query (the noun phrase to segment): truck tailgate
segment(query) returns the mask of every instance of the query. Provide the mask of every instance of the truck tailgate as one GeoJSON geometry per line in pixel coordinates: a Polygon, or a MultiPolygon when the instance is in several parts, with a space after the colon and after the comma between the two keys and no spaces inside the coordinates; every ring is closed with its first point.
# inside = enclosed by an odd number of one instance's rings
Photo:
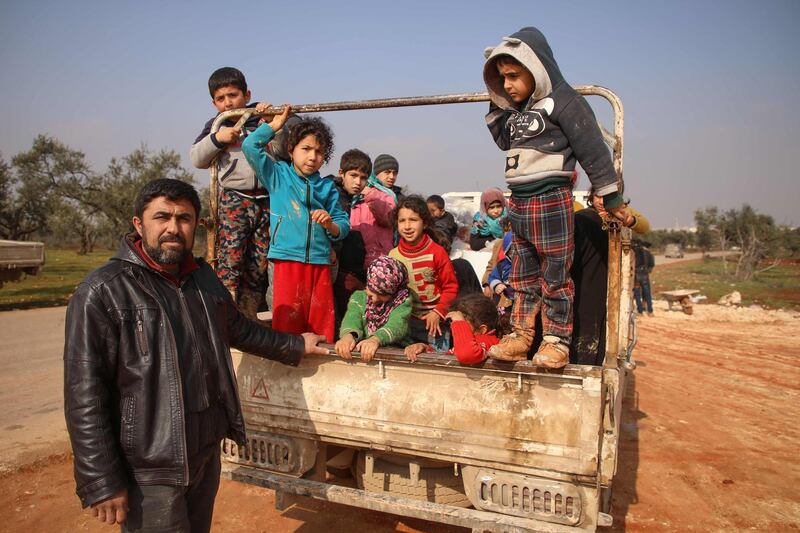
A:
{"type": "Polygon", "coordinates": [[[351,363],[331,356],[307,357],[295,368],[250,355],[234,352],[234,360],[242,403],[249,430],[273,432],[346,445],[429,457],[466,464],[478,464],[513,471],[543,471],[582,476],[595,476],[597,472],[598,440],[601,429],[601,368],[570,365],[559,372],[538,372],[526,362],[508,366],[520,372],[461,366],[452,358],[440,357],[444,364],[407,363],[399,357],[367,363],[354,359],[351,363]]]}

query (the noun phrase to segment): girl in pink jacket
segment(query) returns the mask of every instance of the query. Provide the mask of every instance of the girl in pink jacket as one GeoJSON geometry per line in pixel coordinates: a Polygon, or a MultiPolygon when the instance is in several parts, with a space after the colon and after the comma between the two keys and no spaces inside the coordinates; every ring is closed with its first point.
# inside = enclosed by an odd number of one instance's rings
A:
{"type": "Polygon", "coordinates": [[[390,219],[390,214],[396,205],[397,199],[395,192],[381,179],[385,174],[395,178],[400,167],[395,158],[386,154],[382,154],[377,157],[373,166],[373,173],[368,180],[368,184],[363,194],[363,199],[357,203],[353,203],[350,216],[351,230],[360,232],[364,242],[366,253],[364,265],[366,269],[377,257],[386,256],[394,246],[394,228],[390,219]]]}

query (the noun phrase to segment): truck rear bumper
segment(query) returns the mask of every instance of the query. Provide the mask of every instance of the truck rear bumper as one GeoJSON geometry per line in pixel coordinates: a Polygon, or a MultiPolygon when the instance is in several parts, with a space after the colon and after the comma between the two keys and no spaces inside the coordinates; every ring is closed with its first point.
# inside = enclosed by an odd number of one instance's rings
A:
{"type": "Polygon", "coordinates": [[[587,530],[583,528],[566,526],[479,510],[466,509],[379,493],[367,492],[363,490],[277,474],[256,468],[231,464],[223,461],[223,478],[276,490],[276,503],[284,499],[286,494],[302,496],[408,517],[413,517],[436,522],[470,528],[474,531],[503,531],[509,533],[563,533],[587,530]]]}

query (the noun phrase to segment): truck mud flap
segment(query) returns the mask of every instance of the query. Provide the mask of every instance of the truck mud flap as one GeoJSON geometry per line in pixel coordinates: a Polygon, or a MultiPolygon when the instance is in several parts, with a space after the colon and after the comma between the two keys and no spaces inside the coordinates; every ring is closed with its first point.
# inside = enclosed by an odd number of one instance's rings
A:
{"type": "MultiPolygon", "coordinates": [[[[581,528],[543,522],[536,520],[471,509],[466,509],[379,493],[372,493],[357,489],[282,475],[247,466],[239,466],[228,463],[223,465],[223,477],[235,481],[255,485],[274,490],[279,493],[288,493],[397,515],[470,528],[473,532],[488,531],[511,533],[572,533],[586,530],[581,528]]],[[[593,525],[589,530],[594,531],[593,525]]]]}

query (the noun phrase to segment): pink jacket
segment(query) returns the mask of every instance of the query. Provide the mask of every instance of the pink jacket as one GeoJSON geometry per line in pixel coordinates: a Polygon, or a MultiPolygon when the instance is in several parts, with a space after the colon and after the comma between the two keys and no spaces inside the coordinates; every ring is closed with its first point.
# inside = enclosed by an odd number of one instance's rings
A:
{"type": "Polygon", "coordinates": [[[393,247],[394,228],[391,226],[390,215],[396,204],[394,199],[386,193],[373,187],[368,187],[364,194],[364,200],[352,208],[350,216],[351,230],[360,232],[364,242],[366,253],[364,267],[366,268],[372,261],[378,257],[386,255],[393,247]]]}

